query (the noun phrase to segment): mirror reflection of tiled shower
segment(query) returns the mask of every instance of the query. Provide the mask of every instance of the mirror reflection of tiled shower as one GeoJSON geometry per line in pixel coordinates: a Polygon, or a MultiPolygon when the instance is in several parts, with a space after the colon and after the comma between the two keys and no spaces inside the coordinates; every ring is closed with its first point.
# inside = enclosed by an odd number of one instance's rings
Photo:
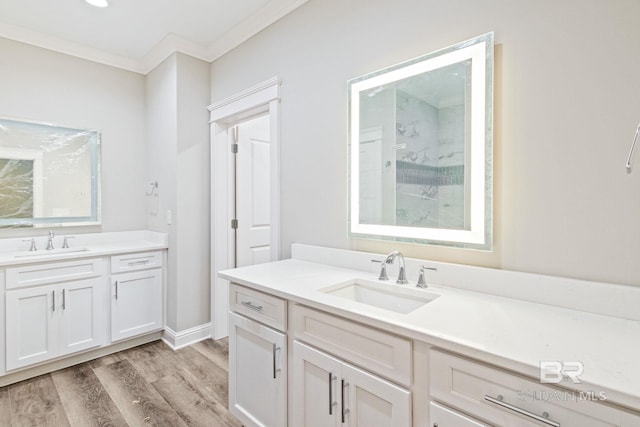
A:
{"type": "Polygon", "coordinates": [[[465,166],[468,162],[469,95],[467,96],[471,61],[463,61],[445,67],[399,81],[395,83],[374,88],[362,94],[360,102],[363,113],[361,117],[362,131],[360,142],[360,218],[363,223],[451,229],[464,229],[468,227],[468,185],[465,173],[465,166]]]}

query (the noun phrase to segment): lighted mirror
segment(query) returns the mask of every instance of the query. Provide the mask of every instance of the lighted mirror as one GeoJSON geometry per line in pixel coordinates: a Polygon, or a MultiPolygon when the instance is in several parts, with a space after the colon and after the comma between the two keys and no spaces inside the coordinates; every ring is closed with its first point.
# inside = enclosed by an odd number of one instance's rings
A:
{"type": "Polygon", "coordinates": [[[493,76],[493,32],[475,38],[400,64],[349,81],[350,119],[350,189],[349,236],[465,247],[486,250],[491,250],[492,214],[492,98],[493,76]]]}
{"type": "Polygon", "coordinates": [[[100,133],[94,130],[78,129],[7,118],[0,118],[0,227],[46,227],[72,225],[100,224],[100,133]]]}

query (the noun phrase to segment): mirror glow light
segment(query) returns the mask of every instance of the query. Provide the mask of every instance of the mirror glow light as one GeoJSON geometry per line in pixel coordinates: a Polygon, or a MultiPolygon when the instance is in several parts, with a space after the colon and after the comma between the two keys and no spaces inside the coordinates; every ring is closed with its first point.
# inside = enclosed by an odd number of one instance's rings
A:
{"type": "Polygon", "coordinates": [[[457,245],[479,249],[491,249],[491,168],[492,126],[493,32],[473,39],[424,56],[350,81],[350,223],[349,232],[352,237],[368,237],[434,244],[457,245]],[[362,221],[359,193],[361,189],[360,151],[363,132],[368,131],[361,126],[361,93],[394,84],[402,80],[469,60],[471,64],[470,92],[467,96],[470,107],[470,120],[468,134],[470,155],[465,163],[465,174],[469,171],[470,176],[465,185],[469,203],[468,225],[460,229],[366,223],[362,221]]]}

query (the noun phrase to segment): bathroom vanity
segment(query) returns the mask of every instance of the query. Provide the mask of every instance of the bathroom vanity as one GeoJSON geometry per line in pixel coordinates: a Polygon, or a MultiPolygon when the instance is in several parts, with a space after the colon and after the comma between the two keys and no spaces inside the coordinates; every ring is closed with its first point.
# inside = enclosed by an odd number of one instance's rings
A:
{"type": "Polygon", "coordinates": [[[408,285],[397,285],[392,265],[389,282],[377,281],[379,265],[372,265],[369,258],[385,259],[380,255],[298,245],[293,246],[293,259],[220,272],[220,276],[230,281],[230,360],[229,409],[246,426],[503,426],[640,426],[640,319],[636,309],[640,301],[639,288],[431,262],[426,289],[415,288],[418,270],[425,261],[407,260],[408,285]]]}
{"type": "Polygon", "coordinates": [[[44,249],[47,238],[35,238],[34,242],[17,239],[4,239],[0,241],[0,282],[3,314],[0,318],[0,334],[4,335],[0,343],[0,385],[7,384],[157,339],[164,326],[164,283],[167,241],[164,234],[142,231],[76,235],[69,244],[70,236],[48,237],[54,247],[50,250],[44,249]],[[35,251],[28,250],[33,243],[40,249],[35,251]]]}

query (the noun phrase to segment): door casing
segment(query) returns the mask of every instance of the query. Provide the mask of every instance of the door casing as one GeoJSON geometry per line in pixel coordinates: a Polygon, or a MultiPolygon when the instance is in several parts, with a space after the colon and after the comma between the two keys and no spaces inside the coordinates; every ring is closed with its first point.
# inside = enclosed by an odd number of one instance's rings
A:
{"type": "Polygon", "coordinates": [[[229,143],[229,132],[234,125],[250,117],[263,113],[268,113],[270,118],[270,213],[271,223],[270,240],[272,261],[280,260],[280,215],[279,126],[280,80],[277,76],[236,94],[208,107],[210,114],[211,146],[211,320],[211,335],[215,340],[228,336],[228,281],[218,277],[217,272],[232,267],[235,242],[231,221],[233,216],[235,194],[233,188],[233,157],[229,143]]]}

